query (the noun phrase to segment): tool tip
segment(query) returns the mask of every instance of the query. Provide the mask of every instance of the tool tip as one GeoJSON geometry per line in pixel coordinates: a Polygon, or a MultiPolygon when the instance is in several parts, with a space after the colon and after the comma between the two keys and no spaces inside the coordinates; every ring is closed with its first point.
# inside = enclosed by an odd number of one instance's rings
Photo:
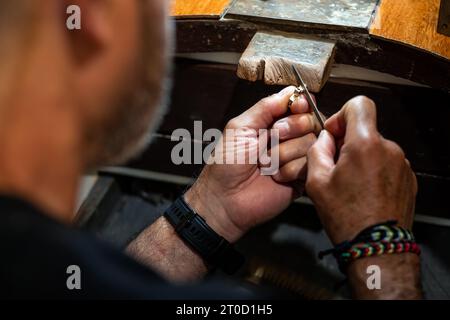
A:
{"type": "Polygon", "coordinates": [[[295,65],[293,65],[291,66],[298,83],[298,85],[305,87],[305,84],[301,76],[299,71],[298,70],[295,65]]]}

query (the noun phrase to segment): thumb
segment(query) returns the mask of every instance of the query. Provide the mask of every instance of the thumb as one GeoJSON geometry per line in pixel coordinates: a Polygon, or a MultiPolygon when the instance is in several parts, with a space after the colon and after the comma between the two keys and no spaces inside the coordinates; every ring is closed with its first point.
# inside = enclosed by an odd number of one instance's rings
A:
{"type": "Polygon", "coordinates": [[[307,156],[308,171],[307,182],[307,190],[309,186],[315,186],[327,181],[329,177],[332,170],[334,169],[335,165],[334,156],[335,158],[336,149],[334,137],[327,131],[323,130],[319,136],[317,142],[309,149],[307,156]]]}

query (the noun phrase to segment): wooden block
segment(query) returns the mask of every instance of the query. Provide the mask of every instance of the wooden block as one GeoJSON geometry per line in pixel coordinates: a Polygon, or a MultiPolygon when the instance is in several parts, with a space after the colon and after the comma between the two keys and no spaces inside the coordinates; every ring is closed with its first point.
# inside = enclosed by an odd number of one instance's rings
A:
{"type": "Polygon", "coordinates": [[[229,4],[231,0],[176,0],[173,1],[171,13],[173,17],[174,16],[178,18],[219,18],[225,11],[229,4]]]}
{"type": "Polygon", "coordinates": [[[422,49],[434,54],[450,59],[450,37],[438,33],[437,30],[440,0],[382,0],[374,19],[370,29],[370,34],[376,36],[422,49]]]}
{"type": "Polygon", "coordinates": [[[225,17],[231,17],[247,18],[253,20],[270,20],[285,21],[290,23],[303,25],[308,24],[320,25],[326,27],[345,29],[352,28],[365,29],[366,33],[372,17],[372,14],[376,7],[378,0],[323,0],[319,1],[315,0],[285,0],[281,1],[265,0],[236,0],[230,7],[225,17]]]}
{"type": "Polygon", "coordinates": [[[237,70],[238,77],[251,81],[262,80],[267,84],[276,85],[298,85],[291,66],[296,65],[309,90],[313,92],[318,92],[323,86],[328,78],[335,50],[335,43],[328,41],[301,38],[296,35],[280,34],[275,34],[262,32],[258,32],[254,36],[249,45],[241,57],[237,70]]]}

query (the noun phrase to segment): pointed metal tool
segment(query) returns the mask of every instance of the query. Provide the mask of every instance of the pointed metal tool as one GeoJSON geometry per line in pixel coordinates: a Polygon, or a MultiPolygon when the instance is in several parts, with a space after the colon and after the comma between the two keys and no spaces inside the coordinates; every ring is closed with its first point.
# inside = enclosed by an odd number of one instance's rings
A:
{"type": "Polygon", "coordinates": [[[299,87],[302,89],[306,99],[308,103],[311,107],[320,125],[322,130],[324,130],[325,126],[324,125],[324,121],[315,102],[301,76],[299,72],[296,67],[292,64],[292,68],[299,84],[299,87]]]}

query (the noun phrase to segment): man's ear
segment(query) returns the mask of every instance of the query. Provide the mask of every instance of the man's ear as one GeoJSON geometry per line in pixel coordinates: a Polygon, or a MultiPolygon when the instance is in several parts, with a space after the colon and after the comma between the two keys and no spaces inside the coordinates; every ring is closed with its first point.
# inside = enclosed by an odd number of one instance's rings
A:
{"type": "Polygon", "coordinates": [[[70,67],[70,77],[72,84],[72,92],[78,100],[78,105],[82,108],[86,118],[94,121],[105,118],[105,114],[111,112],[111,105],[117,101],[122,93],[134,86],[137,78],[138,62],[142,55],[141,44],[141,26],[139,22],[141,12],[137,4],[143,0],[63,0],[66,7],[63,11],[65,15],[64,26],[72,13],[66,13],[66,8],[72,6],[78,6],[81,14],[80,29],[65,28],[65,44],[67,48],[70,67]]]}
{"type": "Polygon", "coordinates": [[[114,23],[109,15],[108,4],[109,1],[103,0],[64,0],[65,6],[65,23],[69,38],[71,50],[75,59],[75,63],[86,63],[91,59],[113,40],[114,30],[112,23],[114,23]]]}

